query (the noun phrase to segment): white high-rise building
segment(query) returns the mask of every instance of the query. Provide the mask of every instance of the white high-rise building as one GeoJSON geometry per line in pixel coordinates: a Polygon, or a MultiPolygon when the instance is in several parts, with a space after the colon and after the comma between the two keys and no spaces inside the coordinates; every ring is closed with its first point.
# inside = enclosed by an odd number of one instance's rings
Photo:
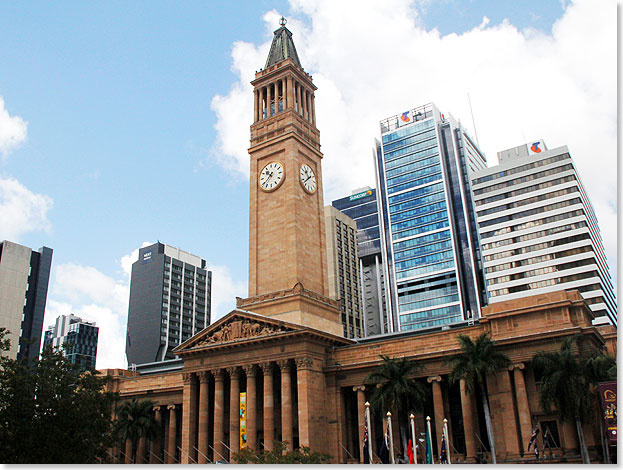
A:
{"type": "Polygon", "coordinates": [[[499,165],[479,170],[472,175],[473,198],[477,217],[489,302],[496,302],[564,289],[576,289],[580,291],[595,315],[594,323],[617,323],[616,301],[602,240],[594,211],[566,146],[548,150],[542,139],[498,153],[499,165]]]}

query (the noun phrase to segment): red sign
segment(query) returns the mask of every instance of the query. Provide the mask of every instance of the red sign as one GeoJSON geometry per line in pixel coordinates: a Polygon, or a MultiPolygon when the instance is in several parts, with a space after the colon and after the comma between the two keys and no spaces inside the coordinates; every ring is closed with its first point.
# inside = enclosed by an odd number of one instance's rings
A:
{"type": "Polygon", "coordinates": [[[602,406],[607,433],[610,444],[617,444],[617,384],[616,380],[611,382],[604,382],[599,384],[599,388],[602,406]]]}

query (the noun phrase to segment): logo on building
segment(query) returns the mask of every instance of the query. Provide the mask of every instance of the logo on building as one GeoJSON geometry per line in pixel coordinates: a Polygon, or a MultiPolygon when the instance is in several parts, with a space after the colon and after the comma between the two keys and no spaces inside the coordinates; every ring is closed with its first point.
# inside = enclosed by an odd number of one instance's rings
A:
{"type": "Polygon", "coordinates": [[[401,120],[402,121],[406,123],[411,122],[410,112],[408,111],[403,113],[402,114],[400,118],[401,120]]]}
{"type": "Polygon", "coordinates": [[[151,262],[152,258],[152,251],[148,251],[143,254],[143,264],[150,262],[151,262]]]}
{"type": "Polygon", "coordinates": [[[541,144],[540,140],[531,144],[530,149],[533,153],[539,153],[542,151],[539,147],[541,144]]]}
{"type": "Polygon", "coordinates": [[[352,201],[357,200],[372,195],[372,190],[369,190],[350,196],[349,201],[352,201]]]}

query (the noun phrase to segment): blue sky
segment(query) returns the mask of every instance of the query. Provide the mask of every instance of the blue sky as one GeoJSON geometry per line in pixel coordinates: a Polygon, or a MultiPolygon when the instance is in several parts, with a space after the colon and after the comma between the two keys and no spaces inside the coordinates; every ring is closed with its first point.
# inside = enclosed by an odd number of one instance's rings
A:
{"type": "MultiPolygon", "coordinates": [[[[543,138],[551,147],[568,144],[579,166],[587,165],[585,182],[603,226],[616,218],[616,199],[606,196],[614,184],[596,185],[585,150],[591,142],[574,141],[574,131],[563,123],[549,129],[548,123],[557,112],[568,116],[567,106],[596,113],[591,104],[616,98],[616,69],[609,64],[617,44],[596,55],[590,41],[608,42],[616,28],[615,2],[603,2],[591,9],[583,2],[490,0],[486,1],[430,0],[415,2],[356,2],[357,9],[344,2],[229,1],[0,2],[0,154],[0,236],[34,248],[44,245],[54,248],[53,269],[45,327],[59,314],[72,311],[102,324],[98,367],[123,366],[123,339],[127,309],[127,272],[131,253],[144,243],[159,240],[201,256],[215,269],[215,314],[221,316],[234,306],[234,295],[245,296],[248,264],[248,129],[252,112],[249,81],[264,62],[278,15],[286,15],[304,66],[314,77],[317,87],[318,124],[324,149],[325,204],[373,181],[370,153],[378,121],[407,107],[431,102],[471,124],[465,97],[470,92],[481,144],[494,165],[495,151],[521,144],[523,138],[543,138]],[[570,57],[585,55],[600,83],[559,52],[571,50],[570,57]],[[558,84],[530,78],[533,61],[554,80],[560,74],[558,84]],[[534,119],[521,93],[532,93],[544,118],[534,119]],[[576,25],[580,18],[590,26],[614,18],[599,36],[576,25]],[[546,87],[585,94],[570,104],[546,87]],[[456,75],[446,83],[448,61],[456,61],[456,75]],[[350,114],[361,116],[354,125],[343,126],[350,114]],[[499,72],[499,90],[487,82],[499,72]],[[391,77],[402,77],[402,85],[390,85],[391,77]],[[481,75],[468,69],[476,61],[481,75]],[[357,171],[345,171],[357,159],[357,171]]],[[[616,161],[616,138],[611,137],[616,105],[594,115],[602,155],[606,166],[616,161]]],[[[610,256],[617,241],[605,240],[610,256]]]]}

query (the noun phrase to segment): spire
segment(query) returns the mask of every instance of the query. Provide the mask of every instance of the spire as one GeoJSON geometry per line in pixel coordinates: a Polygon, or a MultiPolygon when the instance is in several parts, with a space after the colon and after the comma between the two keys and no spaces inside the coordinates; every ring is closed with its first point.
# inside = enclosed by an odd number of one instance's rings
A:
{"type": "Polygon", "coordinates": [[[295,64],[302,68],[292,38],[292,33],[284,26],[287,22],[283,15],[280,21],[281,27],[274,31],[274,36],[265,67],[267,68],[280,62],[286,59],[289,59],[293,60],[295,64]]]}

